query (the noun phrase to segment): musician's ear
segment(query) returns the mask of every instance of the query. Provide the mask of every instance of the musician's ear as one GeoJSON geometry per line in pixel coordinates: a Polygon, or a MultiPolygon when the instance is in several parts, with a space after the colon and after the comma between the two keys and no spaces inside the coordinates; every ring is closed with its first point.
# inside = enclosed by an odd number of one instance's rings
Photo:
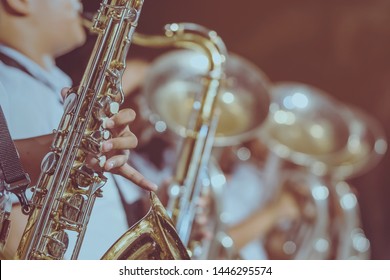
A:
{"type": "Polygon", "coordinates": [[[1,2],[3,5],[5,11],[9,13],[14,15],[18,15],[22,16],[30,14],[32,6],[32,2],[29,0],[1,0],[1,2]]]}

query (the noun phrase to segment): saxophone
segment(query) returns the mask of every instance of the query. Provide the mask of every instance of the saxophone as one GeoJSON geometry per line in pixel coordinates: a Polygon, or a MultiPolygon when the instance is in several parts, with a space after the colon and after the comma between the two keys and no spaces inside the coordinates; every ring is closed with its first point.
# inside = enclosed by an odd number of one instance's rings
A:
{"type": "Polygon", "coordinates": [[[179,236],[185,245],[191,247],[190,238],[196,212],[196,204],[203,190],[202,179],[209,163],[218,123],[217,99],[225,76],[225,65],[228,55],[225,44],[216,32],[194,23],[173,23],[165,26],[165,36],[154,35],[134,34],[134,44],[151,47],[172,47],[188,49],[197,52],[200,56],[193,56],[199,60],[203,59],[207,61],[202,78],[201,90],[199,96],[195,96],[187,125],[179,134],[184,138],[181,147],[174,172],[173,180],[169,188],[169,199],[167,209],[176,227],[179,236]]]}
{"type": "Polygon", "coordinates": [[[92,30],[98,34],[96,42],[81,82],[79,86],[68,91],[65,101],[65,110],[51,146],[51,151],[44,158],[41,164],[41,175],[35,188],[31,202],[32,206],[27,224],[17,251],[16,258],[21,259],[41,259],[55,260],[64,259],[66,253],[68,254],[70,235],[75,236],[75,241],[72,247],[70,259],[77,259],[96,198],[102,196],[102,188],[107,179],[101,171],[91,170],[86,163],[88,157],[95,157],[102,165],[106,161],[100,150],[101,143],[111,137],[110,131],[105,128],[105,120],[117,113],[124,98],[121,86],[121,79],[125,66],[126,57],[141,11],[144,0],[103,0],[93,23],[92,30]]]}
{"type": "MultiPolygon", "coordinates": [[[[190,120],[191,124],[187,126],[180,154],[171,188],[180,187],[180,195],[171,197],[167,207],[167,211],[156,216],[151,213],[147,215],[145,220],[139,222],[132,228],[119,238],[105,254],[102,259],[127,259],[140,247],[134,240],[139,234],[135,233],[148,225],[158,224],[162,221],[171,221],[162,228],[169,240],[176,242],[175,247],[180,248],[185,245],[189,248],[185,253],[181,250],[176,250],[168,258],[189,258],[188,253],[192,255],[192,245],[190,241],[190,235],[195,215],[195,204],[201,192],[200,175],[207,166],[210,157],[217,121],[215,110],[216,100],[224,73],[224,66],[227,54],[226,48],[222,40],[215,32],[194,23],[173,23],[165,25],[165,35],[148,35],[134,32],[133,43],[143,47],[166,48],[172,47],[188,49],[202,53],[207,61],[208,66],[204,77],[203,90],[199,99],[200,108],[193,111],[190,120]],[[150,223],[153,219],[157,223],[150,223]],[[181,241],[178,245],[177,240],[181,241]],[[164,214],[165,218],[161,219],[164,214]]],[[[162,251],[159,246],[148,244],[151,236],[156,235],[160,237],[161,227],[147,232],[144,238],[143,249],[139,250],[145,255],[141,258],[155,259],[162,251]]],[[[164,209],[160,202],[157,206],[154,202],[156,198],[152,197],[152,208],[164,209]]],[[[85,25],[89,25],[86,14],[85,25]]]]}

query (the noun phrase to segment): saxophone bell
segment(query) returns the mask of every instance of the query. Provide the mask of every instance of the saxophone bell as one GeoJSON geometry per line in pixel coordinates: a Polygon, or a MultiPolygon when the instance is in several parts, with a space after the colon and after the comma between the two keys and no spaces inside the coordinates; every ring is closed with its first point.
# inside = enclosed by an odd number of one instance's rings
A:
{"type": "Polygon", "coordinates": [[[150,192],[150,196],[151,208],[147,214],[120,237],[108,250],[103,256],[102,259],[111,260],[127,260],[131,259],[135,260],[167,260],[180,259],[184,260],[189,259],[188,251],[181,242],[179,237],[176,232],[175,227],[162,204],[154,193],[150,192]]]}

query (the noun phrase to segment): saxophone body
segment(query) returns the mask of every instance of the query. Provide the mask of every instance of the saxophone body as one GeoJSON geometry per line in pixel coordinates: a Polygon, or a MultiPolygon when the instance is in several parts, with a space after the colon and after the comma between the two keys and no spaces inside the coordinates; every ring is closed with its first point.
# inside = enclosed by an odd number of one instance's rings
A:
{"type": "Polygon", "coordinates": [[[44,157],[41,166],[42,171],[31,200],[32,206],[27,225],[18,248],[16,258],[21,259],[42,259],[57,260],[66,258],[77,259],[83,240],[95,199],[102,196],[102,188],[105,183],[106,179],[101,170],[93,170],[86,165],[89,158],[96,158],[102,167],[106,159],[101,153],[101,143],[111,137],[110,131],[105,128],[105,120],[118,112],[119,106],[124,100],[121,84],[121,79],[125,66],[126,57],[144,0],[103,0],[93,23],[92,30],[98,34],[96,43],[79,87],[70,89],[65,100],[65,112],[55,133],[50,152],[44,157]],[[70,243],[70,237],[76,240],[70,243]]]}
{"type": "Polygon", "coordinates": [[[149,211],[145,216],[122,235],[108,250],[103,256],[101,260],[187,260],[190,258],[187,250],[177,233],[174,225],[167,212],[155,194],[150,191],[150,199],[151,207],[149,211]]]}
{"type": "MultiPolygon", "coordinates": [[[[183,138],[176,163],[174,167],[173,178],[169,188],[169,198],[167,209],[170,216],[183,243],[190,249],[192,257],[196,257],[194,253],[195,243],[191,241],[191,234],[197,209],[197,202],[201,195],[209,186],[204,185],[205,179],[208,175],[207,171],[210,167],[211,151],[214,143],[219,114],[217,103],[219,93],[225,78],[225,64],[228,56],[225,44],[216,32],[194,23],[173,23],[165,26],[165,35],[146,35],[135,32],[134,39],[134,44],[149,47],[165,48],[170,47],[185,49],[194,54],[191,58],[185,57],[182,63],[187,59],[202,65],[202,73],[196,73],[191,81],[197,83],[191,101],[192,105],[188,113],[188,118],[174,119],[185,123],[178,130],[170,128],[183,138]]],[[[158,89],[168,78],[159,72],[155,74],[152,70],[145,91],[145,95],[149,96],[158,89]]],[[[171,73],[172,69],[180,69],[185,72],[186,68],[181,68],[173,62],[174,66],[166,72],[171,73]]],[[[218,223],[219,213],[212,217],[213,222],[218,223]]],[[[169,92],[165,92],[164,96],[169,100],[169,92]]],[[[186,95],[187,91],[182,89],[182,95],[186,95]]],[[[182,74],[187,77],[192,74],[182,74]]],[[[152,113],[159,111],[151,109],[152,113]]],[[[173,111],[180,108],[172,108],[173,111]]]]}

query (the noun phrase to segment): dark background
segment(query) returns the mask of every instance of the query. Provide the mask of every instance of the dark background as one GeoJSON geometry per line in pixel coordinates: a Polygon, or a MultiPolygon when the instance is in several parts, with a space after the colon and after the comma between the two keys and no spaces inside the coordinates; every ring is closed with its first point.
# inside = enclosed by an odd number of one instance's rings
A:
{"type": "MultiPolygon", "coordinates": [[[[357,106],[370,114],[381,122],[389,139],[390,131],[390,37],[390,0],[240,0],[145,0],[141,17],[137,31],[150,34],[161,34],[164,24],[175,22],[195,22],[216,31],[223,39],[229,50],[249,59],[262,69],[273,82],[290,80],[310,84],[324,90],[342,102],[357,106]]],[[[364,230],[371,242],[372,259],[390,259],[390,168],[390,158],[388,152],[380,163],[367,173],[350,181],[356,188],[360,205],[364,230]]],[[[89,47],[78,50],[58,60],[59,65],[77,81],[84,62],[88,57],[89,47]]],[[[129,56],[153,59],[159,52],[147,50],[132,45],[129,56]]],[[[95,11],[100,1],[84,1],[86,10],[95,11]]]]}

